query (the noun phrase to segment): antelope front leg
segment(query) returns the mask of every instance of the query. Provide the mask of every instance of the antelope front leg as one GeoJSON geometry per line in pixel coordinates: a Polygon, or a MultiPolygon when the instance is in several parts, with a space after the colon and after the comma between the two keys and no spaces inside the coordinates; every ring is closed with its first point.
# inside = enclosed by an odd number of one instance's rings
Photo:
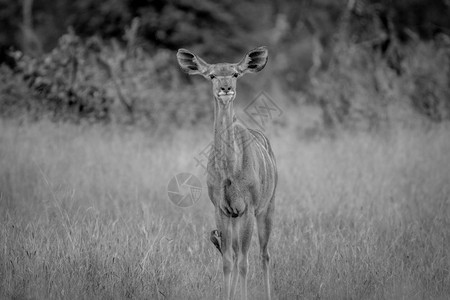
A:
{"type": "Polygon", "coordinates": [[[269,266],[270,256],[268,250],[268,244],[271,231],[272,227],[272,222],[274,210],[274,204],[273,198],[271,202],[267,211],[257,216],[256,217],[258,232],[261,256],[262,266],[264,279],[265,291],[266,299],[271,300],[270,275],[270,264],[269,266]]]}
{"type": "Polygon", "coordinates": [[[221,233],[221,244],[223,268],[224,283],[223,288],[223,298],[228,300],[232,298],[231,291],[231,272],[233,268],[233,262],[232,239],[232,228],[231,219],[227,217],[221,212],[219,208],[216,208],[216,224],[218,229],[221,233]]]}
{"type": "Polygon", "coordinates": [[[240,218],[239,222],[241,222],[240,226],[239,235],[238,237],[240,246],[238,260],[238,265],[240,277],[241,293],[241,299],[246,300],[247,298],[247,283],[248,261],[248,253],[251,242],[252,235],[253,231],[253,220],[251,215],[247,209],[247,212],[243,214],[240,218]]]}
{"type": "Polygon", "coordinates": [[[238,235],[236,231],[235,232],[235,227],[233,223],[233,245],[233,265],[232,280],[231,291],[230,293],[231,299],[235,299],[235,295],[239,276],[238,259],[239,247],[239,243],[237,235],[238,235]]]}

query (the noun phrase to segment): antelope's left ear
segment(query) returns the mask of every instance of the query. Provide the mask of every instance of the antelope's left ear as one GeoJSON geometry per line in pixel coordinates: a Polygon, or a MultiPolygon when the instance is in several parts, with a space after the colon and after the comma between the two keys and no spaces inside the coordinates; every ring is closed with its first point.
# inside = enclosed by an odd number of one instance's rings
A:
{"type": "Polygon", "coordinates": [[[254,49],[248,52],[246,55],[238,65],[238,68],[240,72],[245,73],[249,72],[254,73],[261,71],[265,66],[268,60],[268,52],[267,47],[263,46],[254,49]]]}
{"type": "Polygon", "coordinates": [[[193,75],[197,74],[205,76],[210,66],[210,65],[203,60],[199,57],[188,50],[182,48],[178,50],[177,55],[177,59],[179,64],[183,71],[191,75],[193,75]]]}

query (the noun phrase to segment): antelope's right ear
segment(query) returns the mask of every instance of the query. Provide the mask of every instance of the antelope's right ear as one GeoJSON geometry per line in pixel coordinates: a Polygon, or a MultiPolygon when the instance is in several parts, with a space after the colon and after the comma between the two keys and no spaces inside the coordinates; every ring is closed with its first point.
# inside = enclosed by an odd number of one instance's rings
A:
{"type": "Polygon", "coordinates": [[[241,73],[245,73],[249,72],[254,73],[261,71],[265,66],[268,60],[268,51],[266,47],[262,46],[257,48],[256,48],[248,52],[245,57],[241,60],[241,62],[237,64],[238,69],[241,73]]]}
{"type": "Polygon", "coordinates": [[[197,74],[205,76],[207,73],[209,66],[209,64],[207,63],[199,57],[189,51],[185,49],[179,49],[177,53],[177,59],[179,64],[183,71],[191,75],[193,75],[197,74]]]}

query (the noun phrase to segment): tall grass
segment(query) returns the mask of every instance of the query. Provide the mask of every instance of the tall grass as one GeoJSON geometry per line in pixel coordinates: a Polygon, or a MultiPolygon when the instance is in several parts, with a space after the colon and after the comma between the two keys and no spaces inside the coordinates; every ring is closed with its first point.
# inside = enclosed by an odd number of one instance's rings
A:
{"type": "MultiPolygon", "coordinates": [[[[209,143],[211,135],[207,129],[183,129],[167,135],[150,134],[144,131],[98,126],[88,127],[42,122],[18,126],[10,122],[2,121],[0,133],[0,293],[2,298],[60,298],[211,299],[220,297],[222,283],[221,258],[208,239],[210,230],[214,229],[213,208],[204,190],[198,203],[187,209],[176,208],[167,198],[166,187],[171,177],[181,172],[190,172],[199,176],[204,184],[204,170],[196,166],[193,158],[209,143]]],[[[450,259],[448,253],[450,245],[450,168],[450,131],[445,127],[427,131],[392,130],[384,136],[363,134],[307,142],[293,137],[293,132],[272,133],[270,137],[278,160],[280,176],[274,230],[270,241],[273,295],[276,299],[314,298],[337,299],[400,299],[447,298],[450,294],[450,259]]],[[[263,289],[257,242],[254,236],[250,254],[249,291],[252,299],[260,299],[263,289]]]]}

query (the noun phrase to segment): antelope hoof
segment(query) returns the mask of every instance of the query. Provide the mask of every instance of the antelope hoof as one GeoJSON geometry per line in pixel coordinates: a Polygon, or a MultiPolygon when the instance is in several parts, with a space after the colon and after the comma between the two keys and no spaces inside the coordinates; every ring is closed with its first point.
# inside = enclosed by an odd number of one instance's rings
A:
{"type": "Polygon", "coordinates": [[[220,232],[217,230],[212,230],[210,236],[210,240],[215,246],[219,251],[222,255],[221,244],[221,232],[220,232]]]}

